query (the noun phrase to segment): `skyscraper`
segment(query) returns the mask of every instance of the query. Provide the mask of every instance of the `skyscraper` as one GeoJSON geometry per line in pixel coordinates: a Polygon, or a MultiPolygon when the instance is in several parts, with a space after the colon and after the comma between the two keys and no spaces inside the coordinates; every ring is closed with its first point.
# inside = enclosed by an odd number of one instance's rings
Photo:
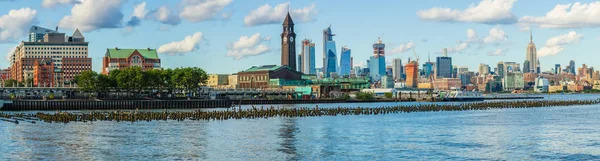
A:
{"type": "Polygon", "coordinates": [[[436,62],[436,78],[452,78],[452,59],[451,57],[443,56],[441,57],[437,57],[436,62]]]}
{"type": "Polygon", "coordinates": [[[333,36],[335,36],[335,34],[333,34],[331,30],[331,26],[330,26],[323,30],[323,69],[324,77],[330,77],[330,74],[333,73],[337,72],[337,60],[336,45],[334,39],[333,41],[333,36]]]}
{"type": "Polygon", "coordinates": [[[299,63],[301,67],[301,72],[305,74],[317,74],[315,67],[315,44],[313,43],[308,39],[304,39],[302,42],[302,54],[301,52],[302,58],[301,63],[299,63]]]}
{"type": "Polygon", "coordinates": [[[410,61],[406,64],[405,68],[406,78],[406,84],[405,86],[409,88],[417,88],[418,83],[418,79],[419,73],[418,66],[419,66],[417,62],[415,61],[410,61]]]}
{"type": "Polygon", "coordinates": [[[296,35],[294,32],[294,24],[291,17],[290,16],[289,11],[284,21],[282,25],[283,25],[283,31],[281,35],[282,41],[281,46],[282,44],[281,55],[281,65],[283,66],[287,66],[292,70],[297,70],[296,65],[296,53],[295,46],[296,48],[295,41],[296,35]]]}
{"type": "Polygon", "coordinates": [[[575,75],[576,74],[575,67],[575,61],[573,60],[572,59],[569,63],[569,68],[570,66],[569,71],[569,72],[575,75]]]}
{"type": "Polygon", "coordinates": [[[395,58],[392,63],[393,77],[396,80],[400,80],[402,79],[403,69],[402,63],[400,58],[395,58]]]}
{"type": "Polygon", "coordinates": [[[501,61],[497,63],[497,69],[496,74],[502,78],[503,78],[505,73],[505,69],[504,62],[501,61]]]}
{"type": "Polygon", "coordinates": [[[344,46],[341,48],[340,67],[340,76],[349,76],[351,73],[351,67],[352,69],[351,62],[352,61],[351,54],[351,49],[346,46],[344,46]]]}
{"type": "Polygon", "coordinates": [[[537,50],[535,45],[532,40],[532,34],[530,31],[530,41],[527,47],[526,56],[526,60],[530,62],[528,64],[526,67],[524,63],[524,68],[528,67],[527,68],[530,70],[526,71],[524,70],[523,72],[527,73],[528,72],[539,73],[538,68],[539,64],[539,60],[537,54],[537,50]]]}
{"type": "Polygon", "coordinates": [[[481,63],[480,62],[479,69],[479,75],[482,76],[480,75],[485,75],[490,73],[490,69],[489,65],[481,63]]]}
{"type": "Polygon", "coordinates": [[[531,64],[530,66],[531,62],[529,60],[525,60],[523,64],[523,73],[527,73],[531,72],[531,64]]]}
{"type": "Polygon", "coordinates": [[[560,73],[562,69],[561,70],[561,65],[559,64],[555,64],[555,66],[554,70],[555,68],[554,73],[555,75],[560,74],[560,73]]]}
{"type": "Polygon", "coordinates": [[[380,81],[381,77],[382,76],[386,75],[386,71],[385,52],[385,44],[381,42],[383,41],[379,38],[377,42],[373,44],[374,51],[373,56],[370,57],[369,66],[369,70],[372,83],[373,82],[375,82],[380,81]]]}

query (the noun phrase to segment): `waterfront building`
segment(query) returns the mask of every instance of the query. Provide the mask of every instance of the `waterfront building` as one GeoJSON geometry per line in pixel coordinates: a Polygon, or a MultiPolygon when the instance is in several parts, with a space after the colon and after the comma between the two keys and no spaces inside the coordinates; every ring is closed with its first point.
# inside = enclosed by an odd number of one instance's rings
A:
{"type": "Polygon", "coordinates": [[[344,46],[341,48],[340,67],[340,76],[344,77],[345,76],[349,76],[351,73],[352,64],[351,49],[346,46],[344,46]]]}
{"type": "Polygon", "coordinates": [[[504,90],[508,91],[524,89],[525,87],[524,78],[524,74],[522,73],[518,73],[512,72],[514,73],[506,73],[504,78],[502,82],[503,83],[502,85],[504,89],[504,90]]]}
{"type": "Polygon", "coordinates": [[[462,85],[461,80],[456,78],[438,78],[436,79],[435,80],[435,87],[439,90],[445,90],[460,89],[462,85]]]}
{"type": "Polygon", "coordinates": [[[537,55],[537,50],[535,45],[533,42],[532,34],[530,31],[530,41],[528,45],[527,44],[526,57],[527,62],[528,60],[528,64],[527,66],[524,62],[524,69],[525,67],[530,70],[527,71],[525,70],[522,72],[528,73],[526,72],[540,73],[539,68],[538,70],[539,64],[539,59],[537,55]]]}
{"type": "Polygon", "coordinates": [[[381,79],[381,88],[394,88],[394,81],[392,76],[382,76],[381,79]]]}
{"type": "Polygon", "coordinates": [[[383,41],[379,38],[377,42],[373,44],[374,51],[373,56],[370,57],[369,66],[370,77],[372,82],[376,82],[380,81],[381,77],[382,76],[386,75],[386,70],[385,53],[384,48],[385,50],[385,44],[381,42],[383,41]]]}
{"type": "Polygon", "coordinates": [[[559,64],[555,64],[554,73],[556,75],[560,74],[562,70],[561,67],[561,65],[559,64]]]}
{"type": "Polygon", "coordinates": [[[50,60],[52,59],[41,59],[43,60],[36,61],[34,62],[33,73],[33,86],[40,87],[55,87],[57,82],[56,83],[56,78],[54,77],[55,73],[54,68],[54,63],[50,60]]]}
{"type": "Polygon", "coordinates": [[[539,77],[535,79],[535,84],[534,91],[537,92],[548,92],[549,90],[549,83],[548,79],[541,77],[539,77]]]}
{"type": "Polygon", "coordinates": [[[395,81],[396,80],[402,80],[402,76],[404,72],[401,60],[400,58],[394,58],[392,64],[392,75],[395,81]]]}
{"type": "Polygon", "coordinates": [[[308,39],[304,39],[302,42],[302,47],[301,60],[299,64],[300,64],[301,68],[299,71],[305,74],[310,74],[312,75],[317,74],[315,66],[315,44],[311,42],[312,41],[308,39]]]}
{"type": "Polygon", "coordinates": [[[530,64],[532,63],[528,60],[525,60],[523,64],[523,71],[524,73],[528,73],[532,72],[530,66],[531,68],[530,64]]]}
{"type": "Polygon", "coordinates": [[[29,38],[30,42],[23,41],[15,48],[10,56],[10,74],[11,78],[21,82],[28,80],[34,79],[34,63],[42,60],[43,59],[53,62],[54,66],[53,83],[56,86],[64,86],[64,84],[72,82],[73,79],[83,71],[90,70],[92,69],[92,59],[88,57],[88,42],[85,42],[85,38],[77,28],[74,32],[73,35],[69,36],[56,30],[52,31],[51,30],[35,26],[30,29],[29,38]]]}
{"type": "Polygon", "coordinates": [[[505,63],[501,61],[497,63],[497,65],[496,70],[497,68],[496,74],[501,77],[503,78],[506,70],[504,64],[505,63]]]}
{"type": "MultiPolygon", "coordinates": [[[[447,53],[444,53],[444,56],[440,57],[437,57],[436,62],[436,70],[435,75],[436,73],[436,78],[450,78],[454,77],[452,75],[453,68],[452,70],[452,58],[447,56],[447,53]]],[[[446,51],[446,50],[447,49],[443,50],[446,51]]]]}
{"type": "Polygon", "coordinates": [[[238,75],[236,74],[231,74],[233,75],[228,75],[228,88],[238,88],[238,75]]]}
{"type": "Polygon", "coordinates": [[[418,83],[419,71],[418,66],[419,66],[417,62],[413,60],[414,61],[411,61],[405,65],[406,81],[406,87],[409,88],[417,88],[418,83]]]}
{"type": "Polygon", "coordinates": [[[271,87],[269,84],[271,79],[278,79],[271,82],[271,85],[275,84],[275,82],[280,85],[283,84],[287,85],[285,81],[287,80],[291,81],[300,80],[302,75],[301,73],[294,70],[287,66],[267,65],[261,66],[254,66],[246,70],[237,73],[238,77],[237,83],[239,88],[267,88],[271,87]]]}
{"type": "Polygon", "coordinates": [[[490,73],[490,69],[489,65],[481,63],[480,62],[478,73],[479,71],[479,76],[481,76],[486,75],[490,73]]]}
{"type": "Polygon", "coordinates": [[[207,86],[212,87],[221,87],[225,86],[229,84],[229,75],[225,74],[210,74],[208,75],[207,86]]]}
{"type": "Polygon", "coordinates": [[[295,70],[293,71],[297,70],[296,65],[296,53],[295,46],[296,48],[295,41],[296,35],[294,31],[294,24],[290,15],[289,12],[288,12],[282,25],[283,25],[283,31],[280,36],[281,36],[282,40],[281,45],[281,65],[290,67],[290,69],[295,70]]]}
{"type": "Polygon", "coordinates": [[[133,67],[135,66],[140,68],[145,71],[153,69],[161,69],[161,60],[158,56],[156,49],[152,49],[148,48],[144,49],[124,49],[116,48],[112,49],[108,48],[105,55],[103,58],[102,67],[101,73],[105,75],[109,75],[110,71],[115,70],[121,70],[128,67],[133,67]]]}
{"type": "Polygon", "coordinates": [[[337,59],[336,44],[334,40],[333,41],[333,36],[335,36],[335,34],[333,34],[331,30],[331,26],[330,26],[323,30],[323,69],[324,77],[330,77],[332,73],[336,73],[337,69],[337,59]]]}

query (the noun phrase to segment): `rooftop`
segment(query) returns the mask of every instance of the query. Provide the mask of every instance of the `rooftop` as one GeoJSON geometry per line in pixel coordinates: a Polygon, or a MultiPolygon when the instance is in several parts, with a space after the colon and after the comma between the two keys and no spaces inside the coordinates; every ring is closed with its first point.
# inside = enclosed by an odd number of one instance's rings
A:
{"type": "Polygon", "coordinates": [[[254,66],[244,71],[245,72],[263,71],[272,71],[277,70],[285,66],[271,65],[263,65],[261,66],[254,66]]]}
{"type": "Polygon", "coordinates": [[[106,57],[107,56],[111,58],[128,58],[133,52],[137,50],[144,58],[151,59],[159,59],[156,49],[149,49],[151,48],[143,49],[123,49],[116,48],[112,49],[107,49],[106,57]]]}

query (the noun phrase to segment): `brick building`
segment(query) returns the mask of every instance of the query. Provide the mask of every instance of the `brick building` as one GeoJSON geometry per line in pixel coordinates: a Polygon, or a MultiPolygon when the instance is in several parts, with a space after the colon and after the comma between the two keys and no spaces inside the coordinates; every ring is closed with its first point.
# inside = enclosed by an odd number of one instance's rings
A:
{"type": "Polygon", "coordinates": [[[121,70],[125,68],[130,67],[136,66],[140,68],[145,71],[146,70],[157,69],[161,68],[161,61],[157,53],[156,49],[149,49],[151,48],[143,49],[123,49],[115,48],[113,49],[107,49],[105,56],[103,57],[102,68],[101,74],[108,75],[110,71],[117,69],[121,70]]]}
{"type": "Polygon", "coordinates": [[[261,66],[254,66],[244,71],[238,72],[238,88],[269,88],[269,82],[271,79],[292,80],[301,80],[302,74],[296,71],[292,70],[288,66],[266,65],[261,66]]]}
{"type": "Polygon", "coordinates": [[[33,86],[40,87],[53,87],[57,85],[55,83],[56,79],[55,74],[54,63],[49,59],[42,59],[42,60],[34,62],[33,73],[33,86]]]}

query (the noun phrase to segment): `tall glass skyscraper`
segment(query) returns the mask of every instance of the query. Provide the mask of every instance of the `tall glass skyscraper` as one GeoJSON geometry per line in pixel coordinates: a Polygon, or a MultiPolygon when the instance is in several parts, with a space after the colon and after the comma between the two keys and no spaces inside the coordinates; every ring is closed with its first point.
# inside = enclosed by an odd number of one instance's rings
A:
{"type": "Polygon", "coordinates": [[[351,66],[352,62],[351,57],[351,49],[346,46],[344,46],[341,48],[340,67],[340,76],[349,76],[351,73],[351,66]]]}
{"type": "Polygon", "coordinates": [[[452,61],[451,57],[448,57],[444,56],[442,57],[437,57],[436,64],[436,78],[453,78],[452,75],[452,61]]]}
{"type": "Polygon", "coordinates": [[[302,51],[301,55],[302,57],[300,63],[301,61],[301,70],[298,70],[305,74],[317,74],[315,66],[315,44],[313,43],[308,39],[304,39],[302,42],[302,51]]]}
{"type": "Polygon", "coordinates": [[[331,30],[331,26],[330,26],[323,30],[323,69],[324,77],[330,77],[330,74],[333,73],[337,72],[337,60],[336,45],[334,39],[333,41],[333,36],[335,36],[335,34],[333,34],[331,30]]]}
{"type": "Polygon", "coordinates": [[[385,45],[382,41],[380,38],[377,42],[373,44],[374,51],[374,55],[370,57],[369,66],[369,70],[372,83],[373,82],[377,82],[381,80],[381,76],[385,76],[386,74],[386,70],[385,53],[384,48],[385,50],[385,45]]]}

